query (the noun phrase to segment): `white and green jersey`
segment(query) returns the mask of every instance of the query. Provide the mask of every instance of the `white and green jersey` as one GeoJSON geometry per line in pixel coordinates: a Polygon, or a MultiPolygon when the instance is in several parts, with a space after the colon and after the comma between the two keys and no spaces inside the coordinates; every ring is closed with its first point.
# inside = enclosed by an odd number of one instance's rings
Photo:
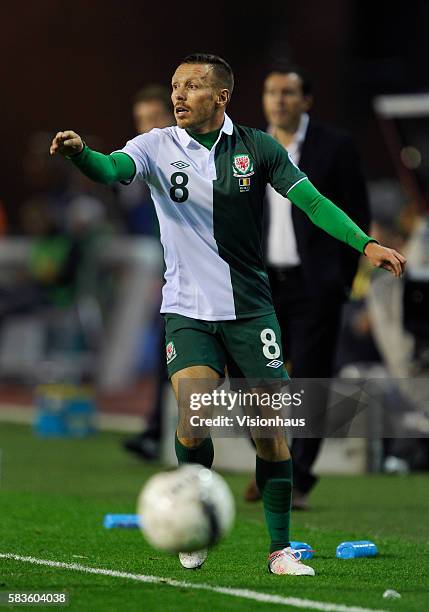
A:
{"type": "Polygon", "coordinates": [[[227,115],[217,141],[210,151],[195,140],[183,129],[176,127],[155,129],[128,142],[121,151],[132,158],[136,167],[135,179],[145,180],[149,185],[159,221],[166,268],[161,312],[180,314],[191,318],[212,321],[230,320],[267,314],[274,311],[269,284],[263,261],[262,242],[263,203],[267,182],[284,196],[299,182],[307,178],[291,161],[286,151],[269,135],[259,130],[235,125],[227,115]]]}

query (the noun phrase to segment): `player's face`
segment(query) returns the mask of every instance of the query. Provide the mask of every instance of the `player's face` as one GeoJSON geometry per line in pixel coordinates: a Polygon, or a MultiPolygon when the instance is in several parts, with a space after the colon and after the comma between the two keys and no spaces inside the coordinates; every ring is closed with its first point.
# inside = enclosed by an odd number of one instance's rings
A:
{"type": "Polygon", "coordinates": [[[159,100],[155,99],[135,103],[133,110],[133,116],[138,134],[143,134],[155,128],[162,128],[170,126],[174,123],[172,115],[165,107],[165,104],[159,100]]]}
{"type": "Polygon", "coordinates": [[[291,130],[297,129],[301,115],[309,109],[311,105],[311,97],[303,95],[301,78],[297,74],[293,73],[283,74],[274,72],[267,77],[264,84],[263,99],[263,107],[266,118],[269,124],[276,128],[291,130]]]}
{"type": "Polygon", "coordinates": [[[219,104],[220,92],[213,77],[213,70],[210,65],[202,64],[180,64],[172,78],[172,99],[175,117],[178,127],[184,128],[203,133],[213,131],[221,126],[223,119],[223,112],[224,104],[219,104]]]}

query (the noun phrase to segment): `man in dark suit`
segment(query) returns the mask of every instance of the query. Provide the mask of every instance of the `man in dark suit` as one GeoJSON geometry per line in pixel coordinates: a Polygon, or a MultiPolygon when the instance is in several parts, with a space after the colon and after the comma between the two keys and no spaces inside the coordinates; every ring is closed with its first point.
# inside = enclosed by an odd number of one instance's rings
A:
{"type": "MultiPolygon", "coordinates": [[[[284,354],[289,363],[289,374],[295,378],[328,378],[332,376],[334,355],[343,304],[347,297],[358,265],[359,255],[316,227],[300,209],[269,187],[267,194],[266,237],[266,262],[276,310],[281,329],[284,354]]],[[[287,149],[291,158],[308,176],[318,189],[350,215],[365,232],[369,230],[369,208],[366,188],[357,152],[351,138],[346,134],[329,126],[315,122],[309,117],[308,112],[312,104],[311,85],[304,72],[297,67],[284,65],[272,70],[264,80],[263,105],[269,131],[275,139],[287,149]]],[[[294,495],[293,506],[297,509],[308,509],[308,494],[317,480],[310,470],[316,459],[322,439],[293,439],[292,454],[294,465],[294,495]]],[[[327,402],[328,391],[325,386],[317,391],[317,412],[322,415],[327,402]]],[[[257,492],[251,486],[246,493],[246,499],[258,498],[257,492]]]]}

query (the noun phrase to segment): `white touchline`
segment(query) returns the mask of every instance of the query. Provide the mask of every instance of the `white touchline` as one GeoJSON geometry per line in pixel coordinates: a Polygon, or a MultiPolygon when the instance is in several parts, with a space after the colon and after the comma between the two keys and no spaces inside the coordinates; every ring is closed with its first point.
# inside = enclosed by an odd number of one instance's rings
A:
{"type": "Polygon", "coordinates": [[[338,604],[321,602],[293,597],[286,597],[244,589],[237,589],[226,587],[213,586],[205,583],[193,583],[155,576],[145,575],[85,566],[77,563],[68,563],[35,558],[8,553],[0,553],[0,558],[25,562],[45,566],[89,573],[133,580],[145,583],[160,584],[178,588],[184,588],[204,590],[218,593],[230,596],[243,598],[251,600],[300,608],[306,608],[328,612],[386,612],[382,610],[369,609],[338,604]]]}

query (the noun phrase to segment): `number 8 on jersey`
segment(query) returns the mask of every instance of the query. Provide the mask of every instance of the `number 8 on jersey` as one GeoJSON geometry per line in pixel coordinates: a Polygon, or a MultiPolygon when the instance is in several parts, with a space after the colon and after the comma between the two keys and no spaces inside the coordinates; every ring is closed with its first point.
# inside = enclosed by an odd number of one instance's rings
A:
{"type": "Polygon", "coordinates": [[[173,201],[179,203],[183,203],[188,199],[189,193],[188,189],[186,187],[189,181],[188,175],[182,172],[174,172],[171,177],[171,182],[172,186],[170,190],[170,196],[173,201]],[[182,179],[178,182],[179,177],[182,179]]]}

